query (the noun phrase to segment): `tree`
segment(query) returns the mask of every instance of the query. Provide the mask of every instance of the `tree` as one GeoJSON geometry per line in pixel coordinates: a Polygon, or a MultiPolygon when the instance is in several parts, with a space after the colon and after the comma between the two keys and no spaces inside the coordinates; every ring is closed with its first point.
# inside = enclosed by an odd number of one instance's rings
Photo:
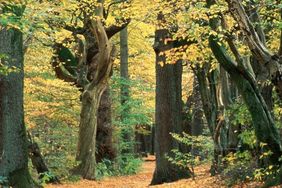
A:
{"type": "MultiPolygon", "coordinates": [[[[233,17],[236,21],[240,30],[246,38],[246,42],[254,57],[268,72],[264,75],[264,80],[271,80],[275,87],[280,98],[282,98],[282,85],[280,77],[282,70],[281,64],[281,60],[279,57],[278,53],[272,53],[266,46],[264,40],[259,32],[263,32],[263,30],[257,30],[254,26],[245,9],[241,1],[237,0],[225,0],[228,4],[229,10],[233,17]]],[[[254,8],[257,5],[254,1],[251,1],[254,8]]],[[[255,9],[252,13],[259,17],[255,9]]],[[[259,21],[258,19],[255,21],[259,21]]],[[[259,22],[256,24],[260,24],[259,22]]]]}
{"type": "MultiPolygon", "coordinates": [[[[127,4],[126,2],[120,1],[107,4],[103,0],[99,0],[92,2],[82,1],[77,3],[76,9],[70,9],[74,17],[74,21],[70,23],[63,22],[63,28],[74,35],[78,48],[78,58],[72,56],[70,50],[60,44],[57,53],[60,61],[54,60],[53,64],[57,77],[69,82],[72,82],[83,89],[81,97],[82,105],[80,122],[78,147],[77,156],[77,160],[81,162],[75,170],[77,172],[87,179],[95,179],[95,169],[96,161],[100,161],[105,157],[104,154],[112,160],[115,156],[115,151],[112,145],[112,129],[109,125],[111,124],[111,113],[108,86],[108,82],[112,72],[112,66],[115,55],[115,50],[110,40],[114,35],[127,26],[130,20],[125,18],[117,19],[115,24],[108,25],[106,22],[110,12],[109,10],[118,3],[127,4]],[[81,22],[82,27],[78,26],[77,22],[81,22]],[[96,158],[96,148],[99,152],[96,158]],[[101,139],[97,143],[97,138],[101,139]],[[60,65],[61,60],[64,64],[60,65]]],[[[52,22],[48,25],[55,25],[52,22]]]]}
{"type": "MultiPolygon", "coordinates": [[[[121,85],[120,91],[122,111],[121,114],[121,122],[126,122],[128,117],[128,113],[130,112],[128,101],[130,96],[129,95],[129,87],[128,83],[129,79],[128,64],[128,55],[129,57],[128,50],[128,31],[127,27],[120,31],[120,76],[122,80],[121,85]]],[[[132,144],[129,143],[133,141],[132,138],[133,136],[131,127],[127,127],[125,123],[123,124],[125,124],[123,128],[122,129],[122,136],[123,142],[127,142],[129,144],[126,144],[127,148],[123,149],[122,153],[128,153],[133,151],[132,144]]]]}
{"type": "MultiPolygon", "coordinates": [[[[96,148],[97,118],[98,109],[103,92],[107,89],[109,79],[111,75],[113,62],[115,55],[115,49],[109,40],[114,34],[118,32],[128,24],[128,22],[119,26],[114,25],[108,28],[106,28],[102,21],[105,12],[104,9],[104,1],[100,0],[93,4],[95,11],[89,10],[96,15],[96,18],[90,19],[92,14],[91,13],[85,17],[84,27],[85,31],[83,33],[87,46],[85,46],[85,50],[86,54],[83,54],[84,59],[79,66],[88,66],[80,70],[87,70],[86,75],[82,76],[82,77],[87,79],[89,83],[85,85],[81,100],[82,100],[81,119],[80,123],[78,149],[77,160],[82,161],[78,167],[78,171],[85,179],[95,179],[95,172],[96,160],[95,156],[96,148]]],[[[86,10],[82,9],[80,10],[83,12],[86,10]]],[[[82,3],[82,7],[86,4],[82,3]]]]}
{"type": "MultiPolygon", "coordinates": [[[[19,29],[6,27],[8,26],[2,23],[0,25],[0,39],[1,69],[3,66],[16,69],[6,75],[0,75],[0,154],[1,152],[0,161],[0,176],[7,178],[8,185],[17,188],[25,188],[36,187],[28,171],[28,152],[27,147],[28,145],[26,131],[24,121],[23,96],[23,80],[24,76],[23,67],[23,34],[19,29]]],[[[2,4],[4,8],[1,9],[2,14],[10,13],[15,20],[20,19],[24,11],[24,6],[19,4],[11,4],[7,3],[2,4]]]]}
{"type": "MultiPolygon", "coordinates": [[[[182,73],[182,61],[178,60],[175,64],[166,64],[166,56],[164,52],[168,49],[172,49],[174,47],[172,43],[167,44],[167,40],[171,35],[168,29],[160,27],[155,33],[155,41],[154,48],[156,55],[156,93],[155,132],[155,136],[156,166],[151,184],[152,185],[175,181],[182,178],[190,177],[189,169],[180,167],[171,163],[167,160],[166,156],[173,157],[172,149],[180,149],[180,143],[173,139],[171,133],[176,133],[180,134],[182,131],[182,91],[181,87],[182,73]]],[[[163,13],[158,13],[158,21],[160,25],[165,24],[165,19],[163,13]]]]}
{"type": "MultiPolygon", "coordinates": [[[[280,137],[276,126],[275,125],[274,120],[258,88],[257,82],[254,78],[253,73],[243,60],[232,41],[228,42],[231,47],[232,51],[235,55],[237,62],[236,62],[228,55],[224,46],[219,41],[218,36],[212,34],[209,38],[209,43],[214,55],[218,61],[230,75],[232,80],[236,83],[245,102],[251,114],[255,133],[259,143],[265,143],[266,147],[262,148],[263,152],[271,151],[273,153],[269,156],[268,156],[266,164],[269,165],[269,164],[278,166],[278,168],[281,168],[281,163],[279,160],[282,154],[280,137]]],[[[213,17],[210,21],[210,25],[212,29],[217,30],[218,19],[213,17]]],[[[208,0],[207,4],[209,7],[215,3],[213,0],[208,0]]],[[[275,183],[281,183],[281,175],[278,174],[279,177],[277,178],[275,183]]]]}

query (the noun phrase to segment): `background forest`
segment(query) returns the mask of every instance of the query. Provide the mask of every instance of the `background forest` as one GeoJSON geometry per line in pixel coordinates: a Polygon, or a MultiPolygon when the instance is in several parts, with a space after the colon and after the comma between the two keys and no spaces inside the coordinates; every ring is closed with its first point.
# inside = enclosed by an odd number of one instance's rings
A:
{"type": "MultiPolygon", "coordinates": [[[[173,182],[183,179],[188,181],[181,184],[182,187],[229,187],[236,186],[263,187],[278,186],[282,184],[282,116],[282,4],[280,0],[116,0],[0,0],[0,186],[7,187],[25,188],[46,186],[55,187],[79,187],[87,184],[91,187],[103,187],[104,179],[124,176],[134,179],[139,179],[132,174],[143,174],[150,163],[150,175],[140,181],[140,185],[113,183],[113,187],[141,187],[173,182]],[[206,178],[199,181],[203,170],[206,178]],[[100,186],[94,182],[103,182],[100,186]],[[91,181],[85,183],[83,179],[91,181]]],[[[180,185],[171,183],[171,186],[179,187],[180,185]]]]}

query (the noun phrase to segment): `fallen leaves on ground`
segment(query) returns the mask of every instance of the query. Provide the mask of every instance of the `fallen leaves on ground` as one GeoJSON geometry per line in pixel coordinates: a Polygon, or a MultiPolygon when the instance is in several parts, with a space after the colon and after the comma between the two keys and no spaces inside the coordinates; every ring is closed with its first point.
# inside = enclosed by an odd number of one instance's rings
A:
{"type": "MultiPolygon", "coordinates": [[[[174,182],[170,183],[166,183],[159,185],[154,186],[150,186],[150,184],[153,174],[155,166],[155,160],[154,156],[150,156],[147,158],[145,158],[142,169],[139,173],[135,175],[115,177],[110,177],[97,181],[83,180],[73,183],[67,183],[59,185],[49,185],[45,188],[146,188],[144,187],[157,188],[161,187],[164,188],[220,188],[227,187],[224,182],[219,176],[210,176],[209,170],[211,165],[206,164],[195,167],[196,176],[194,180],[192,178],[188,179],[184,179],[174,182]]],[[[237,188],[257,187],[257,184],[243,184],[235,186],[237,188]]]]}

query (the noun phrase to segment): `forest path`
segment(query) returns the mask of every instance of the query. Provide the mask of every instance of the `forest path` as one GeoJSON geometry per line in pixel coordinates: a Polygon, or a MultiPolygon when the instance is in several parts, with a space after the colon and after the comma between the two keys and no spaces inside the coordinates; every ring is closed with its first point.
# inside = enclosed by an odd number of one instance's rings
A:
{"type": "MultiPolygon", "coordinates": [[[[115,177],[110,177],[97,181],[81,180],[77,182],[73,183],[69,183],[60,185],[49,185],[45,187],[50,188],[139,188],[148,187],[151,181],[153,174],[155,166],[155,160],[154,156],[150,156],[146,158],[143,164],[142,169],[139,173],[135,175],[115,177]]],[[[171,183],[167,183],[155,186],[151,186],[149,187],[155,188],[163,187],[168,188],[166,187],[173,188],[218,188],[225,187],[222,181],[220,181],[218,177],[211,177],[209,173],[210,165],[201,165],[197,167],[196,166],[195,171],[196,175],[195,180],[189,179],[185,179],[181,180],[171,183]]]]}

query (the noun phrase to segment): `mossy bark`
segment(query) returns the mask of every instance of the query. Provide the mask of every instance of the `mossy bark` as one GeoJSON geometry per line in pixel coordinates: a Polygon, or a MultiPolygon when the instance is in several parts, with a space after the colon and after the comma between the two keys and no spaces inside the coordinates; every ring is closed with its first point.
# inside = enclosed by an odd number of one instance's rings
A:
{"type": "Polygon", "coordinates": [[[1,139],[0,146],[1,144],[0,159],[0,176],[8,177],[9,185],[16,188],[30,188],[35,186],[28,171],[28,157],[26,129],[24,123],[23,98],[23,83],[24,79],[23,64],[23,44],[22,33],[15,29],[9,29],[4,28],[0,30],[0,54],[7,57],[0,60],[4,65],[11,68],[12,66],[16,68],[16,72],[12,72],[7,75],[0,75],[0,125],[1,139]]]}
{"type": "Polygon", "coordinates": [[[223,46],[219,45],[215,37],[210,37],[210,45],[213,52],[218,61],[230,75],[232,80],[236,83],[239,90],[242,95],[247,106],[251,114],[255,133],[259,143],[265,143],[268,145],[262,150],[267,151],[269,150],[274,153],[268,158],[268,164],[281,165],[279,159],[282,154],[280,138],[277,128],[275,125],[273,118],[259,90],[256,82],[250,73],[243,67],[239,67],[227,54],[223,46]]]}

